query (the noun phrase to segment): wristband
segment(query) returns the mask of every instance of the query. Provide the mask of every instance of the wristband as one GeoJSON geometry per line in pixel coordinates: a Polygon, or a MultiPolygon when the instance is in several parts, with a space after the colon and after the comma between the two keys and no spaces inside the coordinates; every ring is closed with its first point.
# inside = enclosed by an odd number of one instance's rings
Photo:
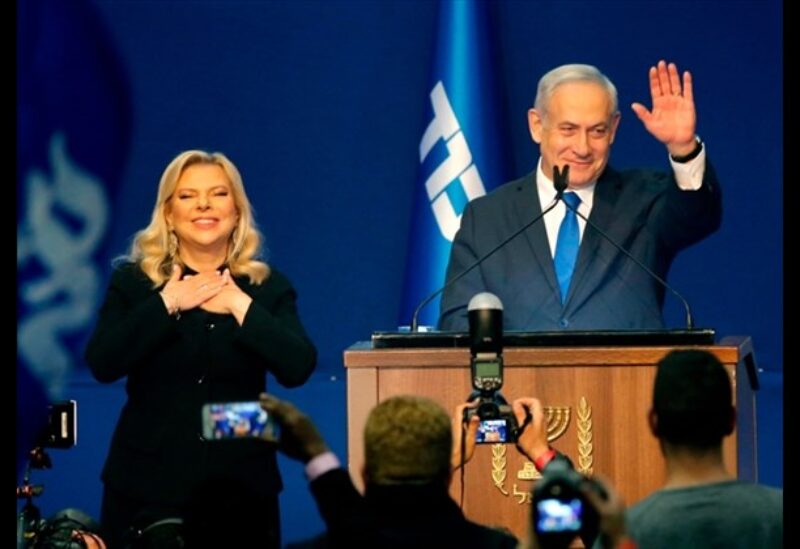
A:
{"type": "Polygon", "coordinates": [[[533,462],[537,470],[541,473],[550,461],[556,456],[556,451],[551,448],[545,452],[537,458],[533,460],[533,462]]]}

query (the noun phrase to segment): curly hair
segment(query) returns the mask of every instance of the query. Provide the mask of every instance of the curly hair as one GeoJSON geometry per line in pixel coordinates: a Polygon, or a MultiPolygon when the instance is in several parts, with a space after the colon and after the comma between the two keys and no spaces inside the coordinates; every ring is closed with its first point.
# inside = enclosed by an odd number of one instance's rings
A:
{"type": "Polygon", "coordinates": [[[165,169],[160,179],[156,202],[149,225],[135,234],[129,253],[121,258],[138,264],[147,277],[153,281],[153,287],[159,287],[169,279],[174,264],[185,267],[177,253],[177,246],[169,242],[176,237],[170,231],[166,217],[169,204],[181,175],[188,167],[197,164],[211,164],[220,166],[229,180],[234,201],[239,215],[237,225],[232,234],[225,262],[232,275],[246,275],[252,284],[261,284],[270,274],[269,265],[258,259],[262,238],[254,219],[252,207],[245,192],[242,178],[237,168],[224,154],[217,152],[210,153],[199,150],[187,150],[176,156],[165,169]]]}
{"type": "Polygon", "coordinates": [[[370,483],[378,485],[393,484],[425,484],[449,478],[452,446],[451,420],[443,408],[431,399],[417,396],[396,396],[379,403],[369,414],[364,432],[365,454],[365,464],[370,483]]]}

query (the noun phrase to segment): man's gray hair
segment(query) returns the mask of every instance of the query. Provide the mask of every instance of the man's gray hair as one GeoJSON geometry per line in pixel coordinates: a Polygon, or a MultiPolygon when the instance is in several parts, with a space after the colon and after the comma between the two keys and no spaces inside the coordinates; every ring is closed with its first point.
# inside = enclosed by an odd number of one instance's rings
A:
{"type": "Polygon", "coordinates": [[[534,107],[544,118],[547,113],[547,109],[551,96],[557,87],[566,83],[579,81],[596,83],[605,88],[611,100],[612,114],[618,112],[617,90],[613,83],[601,72],[595,66],[584,64],[567,64],[554,68],[539,79],[534,107]]]}

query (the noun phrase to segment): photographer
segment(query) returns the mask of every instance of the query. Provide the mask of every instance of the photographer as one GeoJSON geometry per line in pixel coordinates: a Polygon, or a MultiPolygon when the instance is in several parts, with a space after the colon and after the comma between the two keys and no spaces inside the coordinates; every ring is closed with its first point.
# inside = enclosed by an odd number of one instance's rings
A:
{"type": "MultiPolygon", "coordinates": [[[[289,457],[304,462],[311,489],[328,530],[326,537],[316,540],[319,547],[410,547],[517,548],[517,541],[512,535],[468,521],[448,492],[453,465],[462,463],[459,452],[453,449],[453,423],[441,406],[429,399],[416,396],[397,396],[383,401],[371,410],[364,431],[365,462],[362,473],[365,487],[364,497],[357,491],[348,473],[339,463],[309,418],[292,405],[262,393],[261,404],[281,425],[279,449],[289,457]]],[[[456,411],[463,418],[463,406],[456,411]]],[[[473,441],[476,425],[471,426],[473,441]]]]}

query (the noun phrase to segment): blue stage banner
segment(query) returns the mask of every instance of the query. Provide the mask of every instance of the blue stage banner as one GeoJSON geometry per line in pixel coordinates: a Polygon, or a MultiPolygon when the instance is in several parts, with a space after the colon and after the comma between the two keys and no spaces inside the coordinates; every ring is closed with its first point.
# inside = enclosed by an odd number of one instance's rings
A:
{"type": "MultiPolygon", "coordinates": [[[[426,116],[427,125],[419,144],[419,167],[416,185],[399,325],[409,325],[417,306],[430,294],[443,286],[452,241],[459,226],[462,213],[468,201],[483,195],[506,180],[508,148],[504,146],[504,98],[501,94],[500,72],[492,28],[492,6],[490,2],[466,0],[443,0],[439,2],[438,25],[430,82],[426,92],[429,98],[426,116]]],[[[438,296],[420,311],[419,325],[435,326],[437,322],[440,300],[438,296]]]]}
{"type": "Polygon", "coordinates": [[[64,389],[71,371],[82,363],[83,347],[98,310],[109,262],[104,246],[111,215],[111,205],[129,148],[131,115],[128,81],[95,5],[85,0],[28,0],[17,3],[17,279],[17,424],[18,472],[20,456],[29,449],[45,414],[47,402],[65,398],[64,389]]]}

